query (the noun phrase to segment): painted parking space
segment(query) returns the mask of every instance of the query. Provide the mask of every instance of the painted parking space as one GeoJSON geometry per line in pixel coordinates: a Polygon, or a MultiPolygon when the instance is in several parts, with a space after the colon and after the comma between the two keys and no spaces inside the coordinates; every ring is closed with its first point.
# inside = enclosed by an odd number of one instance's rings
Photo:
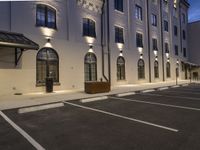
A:
{"type": "Polygon", "coordinates": [[[3,150],[22,150],[26,148],[26,149],[31,150],[35,150],[35,149],[24,137],[11,126],[10,125],[7,121],[0,116],[0,149],[3,150]]]}
{"type": "Polygon", "coordinates": [[[67,104],[63,107],[54,109],[35,112],[23,114],[17,114],[16,111],[7,111],[6,114],[16,122],[44,147],[46,149],[54,150],[55,149],[63,150],[67,149],[72,150],[81,150],[79,149],[95,150],[110,149],[108,150],[137,149],[161,149],[165,150],[172,149],[182,142],[181,134],[174,132],[155,127],[114,116],[105,114],[82,108],[72,106],[67,104]],[[169,138],[174,141],[179,141],[178,143],[170,144],[169,138]],[[167,145],[163,148],[164,143],[167,145]],[[161,138],[157,139],[158,135],[161,138]]]}
{"type": "MultiPolygon", "coordinates": [[[[150,94],[161,94],[161,91],[152,91],[139,94],[135,93],[131,95],[125,94],[118,97],[114,95],[106,97],[107,98],[96,101],[93,99],[86,102],[82,100],[68,101],[63,101],[62,107],[58,107],[49,109],[36,109],[36,111],[28,111],[25,113],[18,113],[19,109],[7,110],[2,112],[36,141],[45,149],[52,150],[56,149],[63,150],[67,149],[72,150],[100,150],[104,149],[115,150],[130,150],[134,149],[141,150],[153,150],[157,149],[168,150],[175,150],[179,149],[184,150],[195,150],[200,149],[199,138],[200,140],[200,101],[197,100],[179,99],[175,97],[159,96],[153,96],[150,94]]],[[[5,142],[9,143],[14,140],[15,137],[6,137],[5,142]]],[[[32,146],[26,139],[22,138],[24,140],[21,144],[25,143],[32,147],[32,146]]],[[[12,128],[8,128],[10,133],[17,132],[12,128]]],[[[182,87],[178,88],[173,88],[174,91],[181,90],[182,87]]],[[[25,144],[19,149],[27,149],[25,144]]],[[[174,96],[180,96],[177,92],[174,96]]],[[[193,99],[193,94],[189,96],[193,99]]],[[[185,88],[191,89],[190,86],[185,88]]],[[[18,148],[10,148],[14,150],[18,148]]],[[[0,134],[0,139],[2,138],[0,134]]]]}

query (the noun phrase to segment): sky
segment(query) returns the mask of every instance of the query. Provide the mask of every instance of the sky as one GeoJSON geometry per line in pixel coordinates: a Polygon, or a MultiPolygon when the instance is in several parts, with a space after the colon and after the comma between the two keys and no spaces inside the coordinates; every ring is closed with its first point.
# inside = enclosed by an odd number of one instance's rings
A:
{"type": "Polygon", "coordinates": [[[189,22],[193,22],[199,20],[200,20],[200,0],[189,0],[190,5],[189,14],[189,22]]]}

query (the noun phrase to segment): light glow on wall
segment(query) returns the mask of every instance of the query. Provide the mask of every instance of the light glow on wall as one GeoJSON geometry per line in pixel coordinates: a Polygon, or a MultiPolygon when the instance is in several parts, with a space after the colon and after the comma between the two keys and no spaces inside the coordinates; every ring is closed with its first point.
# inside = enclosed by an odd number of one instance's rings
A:
{"type": "Polygon", "coordinates": [[[92,45],[94,43],[95,39],[94,37],[85,36],[86,42],[90,45],[92,45]]]}
{"type": "Polygon", "coordinates": [[[142,47],[138,47],[138,50],[141,55],[143,52],[143,48],[142,47]]]}
{"type": "Polygon", "coordinates": [[[122,43],[117,43],[117,46],[120,51],[123,49],[124,44],[122,43]]]}

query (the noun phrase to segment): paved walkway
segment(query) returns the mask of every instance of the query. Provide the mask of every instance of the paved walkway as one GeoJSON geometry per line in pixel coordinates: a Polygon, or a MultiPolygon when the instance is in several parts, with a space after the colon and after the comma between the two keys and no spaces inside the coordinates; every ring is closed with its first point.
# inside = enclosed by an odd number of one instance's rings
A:
{"type": "MultiPolygon", "coordinates": [[[[107,93],[95,94],[87,94],[83,92],[85,91],[57,91],[54,93],[46,94],[48,93],[29,93],[22,95],[4,95],[0,96],[0,110],[15,108],[24,107],[28,106],[44,104],[62,101],[78,99],[83,98],[87,98],[100,96],[116,94],[128,92],[133,91],[137,91],[149,89],[162,87],[167,86],[171,86],[175,85],[175,81],[172,81],[168,82],[150,83],[138,84],[134,84],[122,85],[114,87],[113,86],[111,92],[107,93]]],[[[184,81],[179,81],[179,84],[185,84],[191,82],[188,80],[182,80],[184,81]]]]}

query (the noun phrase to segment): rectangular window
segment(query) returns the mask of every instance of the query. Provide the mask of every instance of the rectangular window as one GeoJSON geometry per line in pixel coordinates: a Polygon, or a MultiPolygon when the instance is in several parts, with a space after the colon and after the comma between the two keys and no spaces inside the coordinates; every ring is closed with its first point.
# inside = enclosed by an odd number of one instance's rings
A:
{"type": "Polygon", "coordinates": [[[124,37],[123,32],[123,28],[115,26],[115,43],[124,43],[124,37]]]}
{"type": "Polygon", "coordinates": [[[140,20],[142,20],[142,8],[138,5],[136,5],[135,12],[135,17],[140,20]]]}
{"type": "Polygon", "coordinates": [[[153,44],[153,50],[158,50],[157,43],[157,39],[153,38],[152,40],[153,44]]]}
{"type": "Polygon", "coordinates": [[[183,32],[183,40],[187,39],[186,38],[186,35],[185,30],[181,31],[183,32]]]}
{"type": "Polygon", "coordinates": [[[183,48],[183,56],[186,57],[187,57],[187,53],[186,48],[183,48]]]}
{"type": "Polygon", "coordinates": [[[46,5],[39,4],[38,6],[37,4],[36,15],[36,26],[40,26],[45,27],[56,29],[56,10],[46,5]]]}
{"type": "Polygon", "coordinates": [[[153,26],[157,26],[157,16],[154,14],[152,14],[151,17],[151,22],[153,26]]]}
{"type": "Polygon", "coordinates": [[[115,9],[119,11],[123,12],[123,0],[115,0],[114,3],[115,9]]]}
{"type": "Polygon", "coordinates": [[[92,20],[87,18],[83,18],[83,36],[86,36],[96,38],[96,37],[95,22],[92,20]]]}
{"type": "Polygon", "coordinates": [[[174,26],[174,35],[177,36],[178,36],[178,30],[177,26],[174,26]]]}
{"type": "Polygon", "coordinates": [[[178,46],[176,44],[174,48],[175,48],[175,55],[178,56],[179,55],[178,46]]]}
{"type": "Polygon", "coordinates": [[[143,47],[143,35],[139,33],[136,33],[136,46],[139,47],[143,47]]]}
{"type": "Polygon", "coordinates": [[[168,26],[168,21],[164,20],[164,31],[168,32],[169,31],[168,26]]]}
{"type": "Polygon", "coordinates": [[[184,25],[186,23],[186,19],[185,14],[182,14],[182,21],[184,25]]]}
{"type": "Polygon", "coordinates": [[[169,53],[169,47],[168,43],[165,43],[165,53],[169,53]]]}

